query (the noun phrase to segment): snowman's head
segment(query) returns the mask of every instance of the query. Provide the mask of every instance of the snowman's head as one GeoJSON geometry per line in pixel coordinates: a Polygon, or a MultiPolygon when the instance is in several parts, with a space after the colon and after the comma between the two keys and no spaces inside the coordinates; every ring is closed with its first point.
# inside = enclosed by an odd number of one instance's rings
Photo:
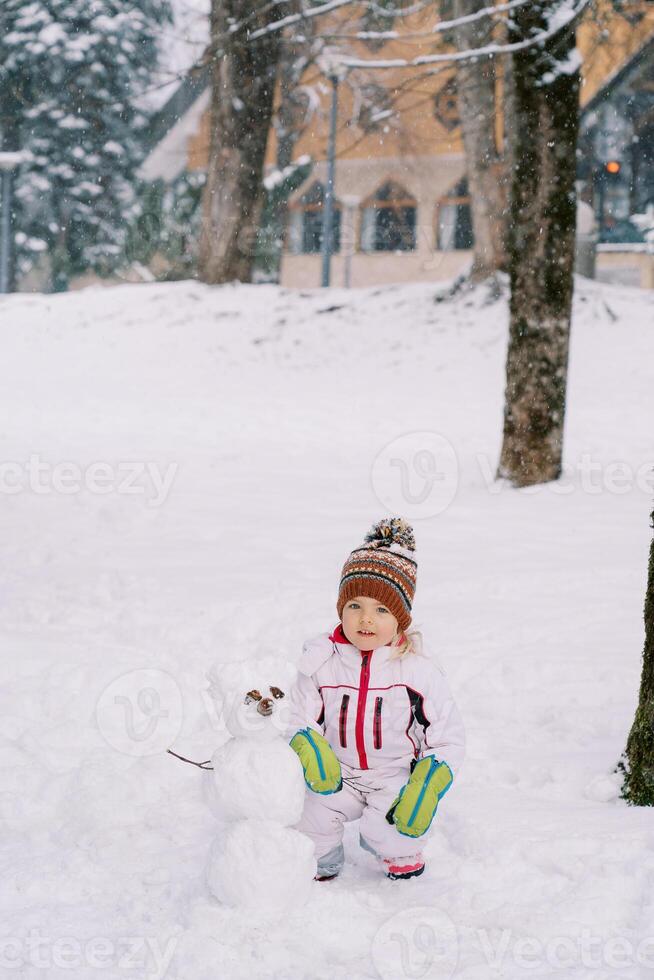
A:
{"type": "Polygon", "coordinates": [[[273,658],[263,658],[257,660],[216,664],[208,676],[212,684],[209,689],[219,714],[231,736],[273,739],[285,734],[285,720],[288,703],[288,695],[295,671],[291,665],[273,658]]]}

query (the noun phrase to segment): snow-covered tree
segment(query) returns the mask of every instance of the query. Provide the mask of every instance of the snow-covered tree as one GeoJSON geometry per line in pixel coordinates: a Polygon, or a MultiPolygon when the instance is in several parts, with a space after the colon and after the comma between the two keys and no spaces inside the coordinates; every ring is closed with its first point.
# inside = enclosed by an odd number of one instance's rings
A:
{"type": "Polygon", "coordinates": [[[4,143],[11,142],[30,152],[32,161],[22,168],[16,183],[17,214],[15,224],[20,267],[24,272],[42,252],[49,253],[53,289],[65,288],[70,275],[90,268],[105,274],[121,261],[128,222],[135,214],[135,173],[143,154],[146,116],[137,104],[151,81],[157,61],[157,26],[169,19],[169,0],[3,0],[0,10],[0,62],[3,72],[0,100],[3,120],[10,120],[4,143]]]}
{"type": "Polygon", "coordinates": [[[125,248],[126,263],[153,266],[158,277],[171,280],[194,277],[197,273],[197,251],[201,222],[201,199],[206,175],[200,171],[185,171],[169,185],[160,180],[140,186],[137,209],[138,213],[128,230],[125,248]]]}
{"type": "Polygon", "coordinates": [[[251,281],[264,197],[263,173],[266,150],[272,119],[281,48],[281,33],[267,30],[268,24],[282,21],[291,6],[286,2],[271,4],[263,0],[212,0],[210,49],[212,64],[210,149],[203,205],[203,223],[200,244],[200,276],[205,282],[220,283],[232,280],[251,281]]]}
{"type": "MultiPolygon", "coordinates": [[[[202,196],[207,176],[201,171],[185,171],[169,184],[159,180],[141,186],[139,196],[139,214],[129,229],[124,258],[130,265],[149,266],[158,279],[173,280],[197,277],[198,267],[198,246],[202,216],[202,196]]],[[[305,181],[311,170],[311,159],[303,156],[282,170],[277,169],[268,174],[264,181],[264,197],[260,229],[254,251],[253,276],[258,281],[276,281],[281,247],[282,230],[277,219],[281,202],[286,202],[290,194],[305,181]]]]}
{"type": "MultiPolygon", "coordinates": [[[[649,567],[644,610],[645,630],[645,642],[639,700],[634,720],[627,744],[625,758],[620,767],[625,775],[623,795],[631,804],[639,805],[654,806],[654,537],[650,544],[649,567]]],[[[651,526],[654,527],[654,511],[651,516],[651,526]]]]}
{"type": "Polygon", "coordinates": [[[507,122],[513,131],[511,197],[508,234],[508,257],[511,286],[509,347],[507,356],[503,443],[498,474],[519,487],[558,479],[561,469],[573,279],[576,220],[576,152],[579,112],[580,56],[576,46],[576,14],[584,8],[570,0],[535,0],[512,11],[508,42],[520,46],[512,56],[513,115],[507,122]],[[539,44],[528,43],[538,35],[548,38],[539,44]]]}

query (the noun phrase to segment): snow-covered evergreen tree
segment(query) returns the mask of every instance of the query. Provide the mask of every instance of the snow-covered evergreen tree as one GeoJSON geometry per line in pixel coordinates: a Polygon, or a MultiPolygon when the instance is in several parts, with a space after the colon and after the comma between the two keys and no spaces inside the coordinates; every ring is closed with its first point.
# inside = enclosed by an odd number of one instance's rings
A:
{"type": "Polygon", "coordinates": [[[185,171],[169,185],[160,180],[142,186],[139,197],[139,215],[129,228],[125,251],[126,260],[148,266],[153,262],[157,267],[157,277],[166,279],[193,278],[197,273],[197,246],[199,238],[201,221],[201,197],[206,178],[202,171],[185,171]]]}
{"type": "MultiPolygon", "coordinates": [[[[625,754],[618,768],[625,774],[622,795],[629,803],[640,806],[654,806],[654,537],[650,542],[649,563],[644,612],[645,630],[645,637],[639,698],[635,716],[629,736],[625,754]]],[[[651,516],[650,526],[654,528],[654,511],[651,516]]]]}
{"type": "Polygon", "coordinates": [[[150,86],[157,59],[156,33],[160,24],[171,19],[168,0],[5,0],[0,7],[0,62],[4,84],[0,88],[0,104],[5,148],[21,148],[30,152],[33,160],[22,167],[16,183],[16,214],[14,223],[20,270],[25,271],[42,251],[50,253],[53,289],[64,289],[70,275],[90,268],[107,274],[121,259],[128,220],[134,216],[136,167],[142,158],[146,116],[138,107],[140,95],[150,86]]]}

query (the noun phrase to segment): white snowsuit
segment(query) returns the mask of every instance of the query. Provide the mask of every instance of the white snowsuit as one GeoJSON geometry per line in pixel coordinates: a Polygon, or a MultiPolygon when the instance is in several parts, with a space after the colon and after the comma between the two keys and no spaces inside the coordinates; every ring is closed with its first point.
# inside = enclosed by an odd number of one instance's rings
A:
{"type": "Polygon", "coordinates": [[[391,660],[392,648],[387,645],[366,653],[349,644],[339,625],[331,636],[327,632],[305,642],[298,668],[299,675],[290,697],[289,735],[309,726],[326,737],[342,765],[343,789],[336,793],[322,796],[307,789],[303,815],[296,827],[314,841],[319,874],[337,873],[343,865],[343,823],[360,817],[360,844],[377,855],[387,870],[399,858],[404,866],[423,863],[420,848],[432,829],[418,839],[404,836],[384,818],[410,774],[411,761],[431,755],[448,764],[454,776],[463,761],[465,741],[463,724],[442,670],[422,651],[391,660]]]}

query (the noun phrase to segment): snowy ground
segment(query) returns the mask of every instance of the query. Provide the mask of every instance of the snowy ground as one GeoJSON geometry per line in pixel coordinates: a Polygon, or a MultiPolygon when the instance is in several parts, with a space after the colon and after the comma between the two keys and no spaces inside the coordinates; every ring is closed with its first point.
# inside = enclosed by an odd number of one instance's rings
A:
{"type": "Polygon", "coordinates": [[[485,305],[483,294],[436,304],[434,286],[295,293],[270,287],[210,289],[194,283],[95,289],[60,297],[17,296],[1,302],[3,414],[0,745],[1,976],[27,978],[161,978],[172,980],[344,978],[640,978],[654,976],[654,825],[651,812],[624,806],[613,773],[632,718],[639,680],[651,486],[654,336],[652,293],[578,282],[571,356],[564,482],[528,495],[491,482],[499,448],[507,325],[506,300],[485,305]],[[385,881],[348,827],[346,872],[336,882],[314,886],[309,904],[284,917],[245,916],[218,906],[205,888],[204,867],[216,826],[205,801],[204,774],[164,754],[167,743],[193,758],[208,758],[220,740],[203,695],[205,671],[220,653],[268,651],[297,659],[303,638],[335,625],[335,595],[341,563],[372,522],[394,509],[413,519],[419,548],[419,581],[414,617],[446,669],[468,729],[468,756],[459,780],[442,805],[425,876],[410,882],[385,881]],[[113,731],[106,718],[116,703],[124,709],[124,731],[113,731]],[[435,452],[444,479],[430,477],[428,452],[435,452]]]}

